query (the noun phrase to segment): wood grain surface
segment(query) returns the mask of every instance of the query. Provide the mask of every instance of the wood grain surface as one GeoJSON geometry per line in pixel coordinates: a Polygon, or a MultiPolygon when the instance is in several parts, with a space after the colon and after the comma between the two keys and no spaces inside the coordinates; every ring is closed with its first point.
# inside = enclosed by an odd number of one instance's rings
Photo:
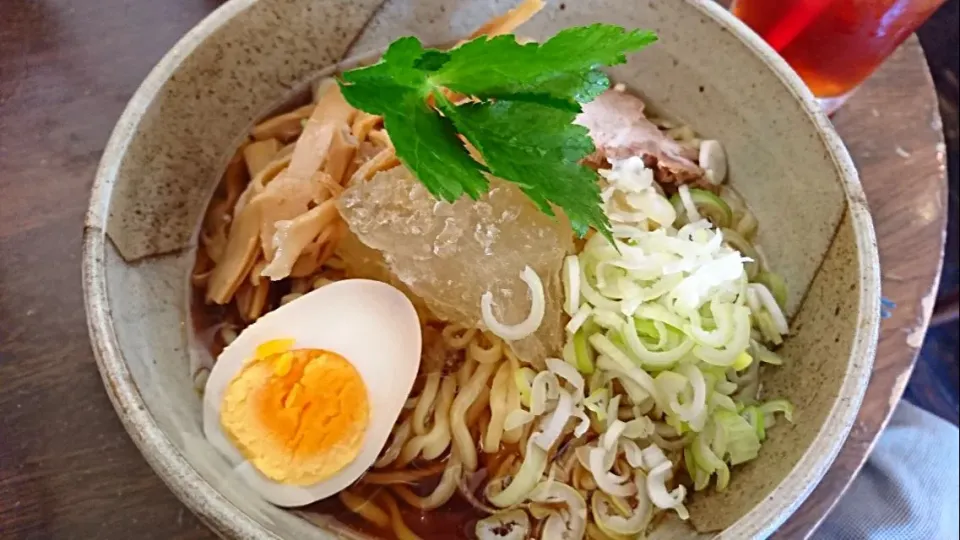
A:
{"type": "Polygon", "coordinates": [[[804,538],[823,520],[865,460],[903,393],[924,337],[936,296],[944,245],[947,205],[946,154],[936,93],[918,40],[914,37],[905,43],[833,118],[835,124],[857,165],[876,228],[880,257],[883,296],[895,305],[882,323],[878,352],[871,381],[861,411],[841,454],[830,471],[803,506],[781,529],[775,537],[783,539],[804,538]]]}
{"type": "MultiPolygon", "coordinates": [[[[96,164],[115,121],[139,83],[169,47],[220,2],[212,0],[100,0],[96,2],[3,0],[0,10],[0,482],[0,539],[185,539],[214,537],[168,491],[131,444],[103,391],[87,339],[80,281],[79,258],[82,221],[96,164]]],[[[945,214],[944,157],[934,92],[919,45],[911,39],[834,119],[858,164],[877,226],[885,296],[898,304],[883,325],[879,353],[865,405],[842,454],[824,482],[777,536],[802,539],[818,525],[861,465],[898,400],[908,378],[926,326],[941,260],[945,214]]]]}

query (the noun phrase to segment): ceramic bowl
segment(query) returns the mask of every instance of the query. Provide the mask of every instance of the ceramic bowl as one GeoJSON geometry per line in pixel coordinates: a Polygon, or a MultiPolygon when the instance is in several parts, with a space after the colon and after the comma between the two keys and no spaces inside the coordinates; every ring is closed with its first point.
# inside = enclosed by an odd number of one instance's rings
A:
{"type": "MultiPolygon", "coordinates": [[[[189,275],[202,211],[235,147],[254,122],[344,60],[382,49],[392,39],[413,33],[429,44],[450,44],[490,18],[511,8],[517,0],[230,0],[188,33],[158,64],[132,98],[109,141],[98,170],[85,226],[83,268],[90,336],[108,394],[132,439],[169,488],[216,532],[231,539],[328,538],[339,528],[332,520],[319,527],[263,502],[238,482],[224,459],[201,437],[201,403],[190,374],[190,355],[197,352],[189,317],[189,275]]],[[[737,469],[728,491],[693,498],[693,522],[704,534],[674,523],[657,530],[652,538],[751,538],[769,535],[798,507],[830,467],[853,423],[871,372],[879,327],[879,264],[872,226],[856,171],[842,143],[797,76],[758,37],[712,2],[691,0],[550,0],[547,8],[522,28],[522,34],[539,39],[568,26],[600,21],[657,30],[661,40],[611,72],[615,79],[640,92],[656,110],[689,124],[706,137],[721,140],[727,149],[732,183],[745,197],[760,221],[760,242],[772,266],[784,274],[789,285],[793,332],[782,351],[787,363],[764,378],[764,391],[796,403],[795,424],[778,423],[757,460],[737,469]]]]}

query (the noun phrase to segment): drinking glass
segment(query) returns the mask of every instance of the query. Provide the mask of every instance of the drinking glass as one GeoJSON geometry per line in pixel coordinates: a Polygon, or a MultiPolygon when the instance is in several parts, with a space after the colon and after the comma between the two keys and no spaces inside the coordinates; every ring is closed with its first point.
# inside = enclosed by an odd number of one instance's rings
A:
{"type": "Polygon", "coordinates": [[[795,70],[819,99],[827,113],[833,113],[859,85],[946,0],[733,0],[732,12],[766,40],[795,70]]]}

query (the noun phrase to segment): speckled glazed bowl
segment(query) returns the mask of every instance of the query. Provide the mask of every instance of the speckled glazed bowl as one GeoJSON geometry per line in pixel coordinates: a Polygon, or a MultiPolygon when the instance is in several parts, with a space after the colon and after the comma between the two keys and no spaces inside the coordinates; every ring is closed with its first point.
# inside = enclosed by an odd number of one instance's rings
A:
{"type": "MultiPolygon", "coordinates": [[[[486,20],[509,9],[517,0],[230,0],[191,31],[160,62],[133,97],[113,133],[100,164],[85,225],[83,267],[90,335],[108,394],[131,436],[158,474],[190,509],[225,538],[330,538],[340,527],[331,520],[320,528],[262,501],[237,481],[226,462],[201,436],[201,401],[194,389],[187,363],[195,346],[189,318],[188,279],[202,211],[233,150],[252,124],[337,62],[379,50],[397,36],[415,34],[428,44],[452,43],[486,20]]],[[[542,38],[568,26],[600,21],[656,29],[662,40],[612,72],[616,79],[639,91],[658,111],[688,123],[705,136],[721,140],[728,150],[732,183],[743,194],[761,222],[760,241],[773,267],[785,275],[789,286],[793,333],[782,352],[789,362],[764,378],[765,393],[788,398],[797,405],[795,425],[777,424],[757,460],[738,469],[727,492],[693,498],[694,524],[709,533],[699,535],[686,525],[667,523],[653,538],[751,538],[769,535],[797,508],[831,465],[854,420],[871,371],[878,331],[879,295],[878,257],[871,222],[855,169],[844,147],[802,83],[783,62],[748,29],[708,0],[550,0],[548,7],[521,30],[524,35],[542,38]]]]}

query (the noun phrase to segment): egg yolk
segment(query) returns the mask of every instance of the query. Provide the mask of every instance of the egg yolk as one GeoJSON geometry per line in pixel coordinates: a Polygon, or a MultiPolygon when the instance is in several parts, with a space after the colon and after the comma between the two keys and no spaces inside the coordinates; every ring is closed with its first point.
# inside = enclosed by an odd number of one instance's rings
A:
{"type": "Polygon", "coordinates": [[[330,477],[351,463],[361,451],[364,435],[369,422],[369,406],[367,390],[361,377],[352,364],[336,353],[315,349],[284,350],[293,344],[285,340],[278,340],[258,346],[256,356],[235,375],[226,389],[220,411],[220,422],[226,434],[248,461],[265,476],[276,482],[293,485],[310,485],[330,477]]]}

